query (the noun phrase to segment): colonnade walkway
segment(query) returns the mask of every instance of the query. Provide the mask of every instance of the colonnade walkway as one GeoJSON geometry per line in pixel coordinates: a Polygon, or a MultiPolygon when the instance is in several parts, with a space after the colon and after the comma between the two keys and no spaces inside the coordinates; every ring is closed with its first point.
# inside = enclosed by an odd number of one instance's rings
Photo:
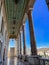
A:
{"type": "MultiPolygon", "coordinates": [[[[45,58],[40,57],[42,56],[37,55],[36,41],[35,38],[34,31],[33,20],[32,16],[33,6],[35,2],[35,0],[0,0],[0,14],[1,18],[0,25],[0,59],[1,57],[0,65],[49,65],[49,59],[45,58]],[[17,42],[17,43],[16,47],[17,45],[16,49],[17,51],[16,50],[17,56],[12,56],[14,57],[7,58],[8,51],[9,39],[11,39],[11,38],[16,40],[17,42]],[[26,39],[25,34],[25,25],[27,18],[28,20],[29,29],[30,35],[30,43],[31,51],[31,55],[29,56],[26,55],[26,46],[27,48],[26,44],[26,40],[25,37],[26,39]],[[23,42],[23,56],[22,53],[22,40],[23,42]],[[23,36],[23,40],[22,38],[23,36]],[[19,52],[20,50],[20,54],[19,52]]],[[[49,6],[49,2],[47,0],[47,2],[49,6]]]]}

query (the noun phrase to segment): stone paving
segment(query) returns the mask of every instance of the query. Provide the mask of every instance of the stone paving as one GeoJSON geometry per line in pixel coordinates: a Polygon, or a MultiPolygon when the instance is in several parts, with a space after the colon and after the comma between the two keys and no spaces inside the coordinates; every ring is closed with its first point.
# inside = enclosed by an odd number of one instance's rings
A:
{"type": "Polygon", "coordinates": [[[10,58],[12,59],[8,59],[8,65],[28,65],[30,64],[22,62],[16,58],[10,58]]]}

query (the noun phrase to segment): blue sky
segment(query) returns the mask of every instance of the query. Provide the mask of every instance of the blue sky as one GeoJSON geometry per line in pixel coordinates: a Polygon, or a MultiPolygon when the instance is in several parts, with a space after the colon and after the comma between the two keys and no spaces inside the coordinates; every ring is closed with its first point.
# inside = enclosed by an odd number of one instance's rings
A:
{"type": "MultiPolygon", "coordinates": [[[[34,29],[35,38],[36,42],[36,46],[39,47],[49,47],[49,11],[46,4],[45,0],[36,0],[34,6],[32,13],[32,17],[34,29]]],[[[26,41],[27,47],[30,47],[30,38],[29,31],[28,18],[26,21],[25,31],[26,37],[26,41]]],[[[14,41],[11,40],[10,42],[10,46],[14,46],[14,41]],[[11,43],[12,43],[12,44],[11,45],[11,43]]]]}
{"type": "Polygon", "coordinates": [[[49,45],[49,13],[45,0],[36,0],[34,7],[34,9],[32,13],[34,26],[35,35],[37,46],[38,47],[45,47],[43,46],[48,47],[49,45]]]}

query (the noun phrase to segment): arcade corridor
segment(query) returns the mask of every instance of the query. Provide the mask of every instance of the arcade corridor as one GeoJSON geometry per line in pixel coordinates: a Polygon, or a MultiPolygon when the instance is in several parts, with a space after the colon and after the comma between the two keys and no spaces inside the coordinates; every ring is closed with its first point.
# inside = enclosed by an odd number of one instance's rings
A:
{"type": "MultiPolygon", "coordinates": [[[[34,30],[33,23],[32,14],[33,8],[35,1],[36,0],[0,0],[0,65],[49,65],[49,59],[47,58],[43,58],[39,55],[37,54],[37,50],[35,38],[34,30]],[[30,50],[27,50],[26,42],[25,29],[25,25],[27,18],[28,20],[29,31],[30,37],[30,50]],[[11,39],[15,39],[15,47],[11,48],[9,48],[9,40],[11,39]],[[26,55],[29,54],[31,55],[26,55]],[[23,41],[23,45],[22,43],[23,41]]],[[[49,10],[49,0],[46,0],[46,4],[47,4],[49,10]]]]}

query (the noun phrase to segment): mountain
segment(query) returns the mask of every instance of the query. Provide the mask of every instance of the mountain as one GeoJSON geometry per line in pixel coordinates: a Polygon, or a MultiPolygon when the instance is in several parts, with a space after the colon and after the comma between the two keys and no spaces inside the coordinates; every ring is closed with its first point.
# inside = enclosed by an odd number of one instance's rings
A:
{"type": "Polygon", "coordinates": [[[38,56],[39,55],[44,56],[49,56],[49,48],[41,48],[37,49],[38,56]]]}
{"type": "Polygon", "coordinates": [[[45,50],[45,52],[49,51],[49,48],[40,48],[38,49],[37,50],[37,51],[41,51],[44,52],[45,50]]]}

